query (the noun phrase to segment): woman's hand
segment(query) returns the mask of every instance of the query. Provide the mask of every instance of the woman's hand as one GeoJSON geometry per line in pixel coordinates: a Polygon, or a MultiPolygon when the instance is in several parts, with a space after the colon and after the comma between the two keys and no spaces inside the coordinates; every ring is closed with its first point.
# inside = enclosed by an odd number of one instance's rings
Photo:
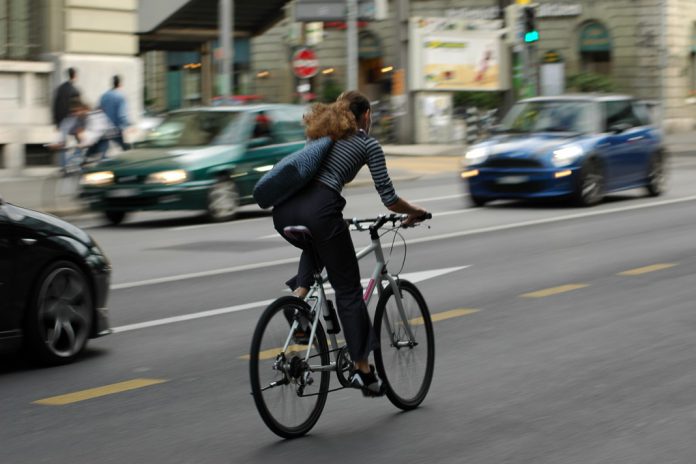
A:
{"type": "Polygon", "coordinates": [[[427,211],[419,207],[413,207],[416,211],[413,213],[408,213],[407,219],[403,221],[402,224],[405,228],[413,225],[426,219],[427,211]]]}

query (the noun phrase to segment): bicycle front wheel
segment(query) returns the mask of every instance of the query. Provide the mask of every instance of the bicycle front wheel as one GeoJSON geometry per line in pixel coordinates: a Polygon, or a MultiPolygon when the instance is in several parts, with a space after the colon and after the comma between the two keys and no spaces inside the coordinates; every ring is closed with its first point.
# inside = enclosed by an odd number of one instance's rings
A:
{"type": "MultiPolygon", "coordinates": [[[[260,318],[252,339],[250,355],[250,377],[253,397],[258,411],[266,425],[275,433],[284,438],[295,438],[306,434],[317,422],[325,405],[329,387],[330,375],[328,371],[310,373],[304,360],[307,352],[308,341],[294,335],[286,351],[282,350],[290,333],[296,309],[300,314],[304,321],[309,321],[310,313],[308,306],[303,300],[290,296],[280,298],[269,305],[260,318]]],[[[320,322],[313,341],[308,365],[328,365],[330,361],[326,337],[320,322]]]]}
{"type": "Polygon", "coordinates": [[[378,372],[386,386],[386,393],[390,401],[400,409],[411,410],[420,405],[427,395],[433,377],[435,354],[434,333],[429,311],[422,295],[415,285],[405,280],[399,280],[398,285],[400,290],[403,315],[398,306],[398,297],[388,285],[378,302],[375,313],[374,329],[380,341],[380,348],[375,351],[375,361],[378,372]]]}

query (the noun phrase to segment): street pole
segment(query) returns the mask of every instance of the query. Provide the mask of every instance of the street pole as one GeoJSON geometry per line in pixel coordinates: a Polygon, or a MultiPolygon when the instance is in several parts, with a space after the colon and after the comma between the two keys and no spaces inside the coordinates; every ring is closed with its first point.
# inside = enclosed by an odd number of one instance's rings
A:
{"type": "Polygon", "coordinates": [[[395,0],[396,14],[395,13],[396,46],[395,59],[396,57],[395,70],[401,70],[400,76],[403,76],[403,94],[392,97],[399,101],[392,102],[392,111],[394,111],[395,131],[396,138],[399,143],[410,143],[412,139],[413,114],[410,110],[410,90],[408,84],[409,80],[407,76],[408,72],[409,49],[408,34],[408,22],[410,14],[410,7],[409,0],[395,0]]]}
{"type": "Polygon", "coordinates": [[[659,60],[660,73],[659,76],[660,89],[659,93],[660,107],[659,113],[660,117],[660,127],[664,129],[667,101],[667,96],[666,87],[667,83],[666,74],[667,67],[669,63],[668,57],[669,53],[666,33],[668,0],[662,0],[659,4],[660,29],[659,60]]]}
{"type": "Polygon", "coordinates": [[[232,44],[232,28],[233,6],[233,0],[219,0],[219,14],[220,18],[219,27],[219,46],[222,52],[219,75],[220,95],[227,99],[231,93],[231,88],[230,81],[232,74],[232,54],[231,50],[232,44]]]}
{"type": "Polygon", "coordinates": [[[358,9],[358,5],[357,0],[347,0],[347,89],[352,90],[358,90],[358,72],[357,68],[358,62],[358,33],[357,29],[358,9]]]}

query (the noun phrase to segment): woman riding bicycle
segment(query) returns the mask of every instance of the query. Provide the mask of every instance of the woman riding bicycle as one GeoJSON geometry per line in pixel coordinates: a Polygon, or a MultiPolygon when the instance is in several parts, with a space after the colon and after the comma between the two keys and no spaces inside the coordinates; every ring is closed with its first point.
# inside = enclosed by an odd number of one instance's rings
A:
{"type": "Polygon", "coordinates": [[[371,109],[369,100],[356,90],[342,93],[333,104],[315,104],[305,118],[307,138],[312,139],[329,136],[335,143],[324,159],[318,173],[310,184],[292,197],[273,209],[274,227],[289,243],[303,249],[297,275],[287,282],[295,295],[303,299],[312,285],[314,268],[312,251],[303,248],[303,244],[285,236],[282,230],[288,225],[304,225],[311,231],[320,268],[326,267],[328,278],[335,291],[339,316],[355,371],[351,378],[351,385],[362,390],[364,396],[380,396],[383,392],[382,383],[367,359],[377,343],[363,297],[358,264],[350,232],[342,214],[346,202],[340,193],[345,184],[354,179],[361,167],[367,164],[377,191],[384,205],[393,212],[408,215],[403,225],[416,224],[427,212],[397,196],[387,171],[384,153],[378,142],[369,135],[371,124],[371,109]]]}

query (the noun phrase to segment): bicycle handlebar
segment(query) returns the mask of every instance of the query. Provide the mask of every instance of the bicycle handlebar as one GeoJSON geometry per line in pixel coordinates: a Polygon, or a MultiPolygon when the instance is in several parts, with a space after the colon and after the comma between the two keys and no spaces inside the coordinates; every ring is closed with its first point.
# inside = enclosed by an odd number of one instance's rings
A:
{"type": "MultiPolygon", "coordinates": [[[[387,223],[391,222],[392,226],[396,226],[398,221],[400,227],[413,227],[415,224],[408,226],[402,226],[401,223],[409,216],[406,214],[402,214],[392,213],[387,215],[383,214],[372,218],[360,218],[345,219],[346,224],[350,226],[354,226],[356,230],[361,231],[372,229],[370,228],[379,229],[387,223]],[[370,224],[368,227],[362,226],[362,224],[370,224]]],[[[426,212],[418,218],[418,222],[430,219],[432,219],[432,213],[426,212]]]]}

